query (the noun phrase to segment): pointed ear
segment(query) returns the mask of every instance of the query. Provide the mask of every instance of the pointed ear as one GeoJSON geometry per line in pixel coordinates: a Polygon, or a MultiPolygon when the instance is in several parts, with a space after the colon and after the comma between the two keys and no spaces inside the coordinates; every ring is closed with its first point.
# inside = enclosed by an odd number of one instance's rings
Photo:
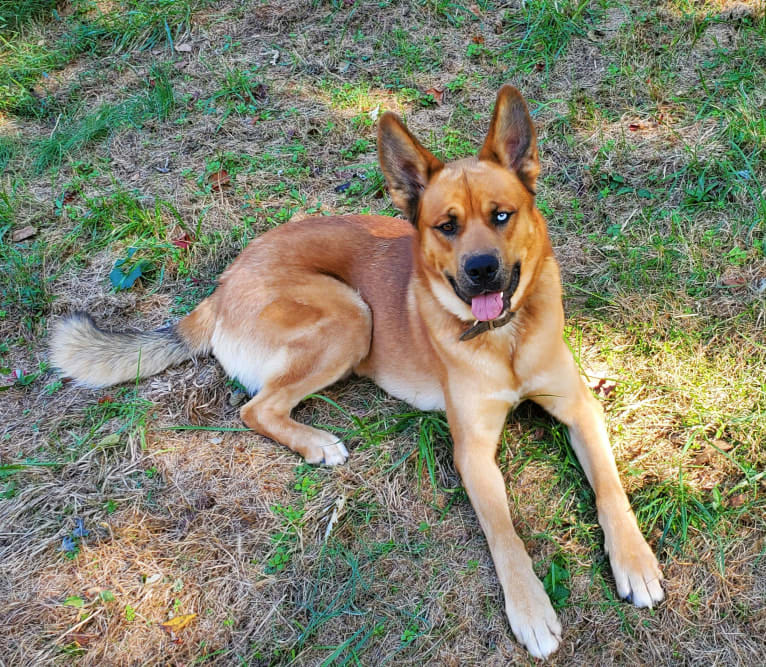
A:
{"type": "Polygon", "coordinates": [[[431,177],[443,167],[442,163],[418,142],[402,123],[398,116],[390,112],[386,112],[380,118],[378,130],[378,151],[380,164],[387,183],[390,195],[394,203],[412,223],[416,224],[417,215],[420,198],[431,177]]]}
{"type": "Polygon", "coordinates": [[[520,92],[515,88],[506,84],[499,90],[489,131],[484,143],[479,153],[479,159],[494,161],[515,172],[527,189],[534,194],[536,190],[536,180],[540,170],[535,131],[527,106],[520,92]]]}

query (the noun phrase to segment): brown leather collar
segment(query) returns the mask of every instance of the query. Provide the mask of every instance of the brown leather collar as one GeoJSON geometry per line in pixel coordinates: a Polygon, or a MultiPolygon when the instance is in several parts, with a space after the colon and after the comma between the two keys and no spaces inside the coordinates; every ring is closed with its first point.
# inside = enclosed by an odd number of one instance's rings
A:
{"type": "Polygon", "coordinates": [[[478,321],[463,333],[460,337],[460,341],[467,341],[485,332],[499,328],[507,324],[514,316],[516,312],[508,310],[506,312],[496,319],[487,321],[478,321]]]}

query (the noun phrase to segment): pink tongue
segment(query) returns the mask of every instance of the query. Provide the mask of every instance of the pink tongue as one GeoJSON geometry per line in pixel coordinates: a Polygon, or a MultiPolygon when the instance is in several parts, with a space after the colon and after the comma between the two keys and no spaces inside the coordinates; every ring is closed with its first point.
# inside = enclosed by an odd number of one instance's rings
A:
{"type": "Polygon", "coordinates": [[[472,312],[476,319],[482,321],[486,321],[496,319],[502,313],[503,307],[502,292],[495,292],[481,295],[473,297],[471,305],[472,312]]]}

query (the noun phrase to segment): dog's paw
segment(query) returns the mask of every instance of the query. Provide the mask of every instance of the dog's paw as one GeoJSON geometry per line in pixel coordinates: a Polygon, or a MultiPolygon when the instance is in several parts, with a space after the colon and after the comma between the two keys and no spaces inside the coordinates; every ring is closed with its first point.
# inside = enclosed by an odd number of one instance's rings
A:
{"type": "Polygon", "coordinates": [[[314,464],[321,464],[332,466],[344,464],[348,457],[348,452],[343,442],[336,437],[329,433],[317,431],[312,444],[300,452],[304,455],[304,459],[307,463],[314,464]]]}
{"type": "Polygon", "coordinates": [[[638,539],[633,540],[632,544],[621,544],[619,548],[610,550],[610,559],[618,593],[621,598],[633,603],[637,607],[642,608],[647,607],[651,608],[662,601],[665,595],[662,585],[663,577],[657,559],[649,546],[640,534],[638,539]]]}
{"type": "Polygon", "coordinates": [[[322,445],[323,457],[320,463],[330,466],[339,465],[345,463],[348,457],[348,452],[343,442],[339,440],[330,445],[322,445]]]}
{"type": "Polygon", "coordinates": [[[560,643],[562,630],[556,614],[540,581],[535,577],[524,592],[522,586],[514,590],[514,599],[506,601],[506,612],[513,632],[516,638],[528,651],[535,658],[546,658],[556,651],[560,643]]]}

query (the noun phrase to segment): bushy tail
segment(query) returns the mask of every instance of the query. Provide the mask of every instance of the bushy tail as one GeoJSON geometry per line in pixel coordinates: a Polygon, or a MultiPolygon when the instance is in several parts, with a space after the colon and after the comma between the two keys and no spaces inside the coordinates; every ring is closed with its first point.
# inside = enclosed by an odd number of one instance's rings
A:
{"type": "Polygon", "coordinates": [[[53,329],[50,342],[51,362],[64,375],[90,387],[102,387],[151,376],[208,350],[212,326],[209,306],[204,301],[197,309],[178,324],[148,332],[113,332],[101,330],[87,313],[75,313],[58,321],[53,329]]]}

